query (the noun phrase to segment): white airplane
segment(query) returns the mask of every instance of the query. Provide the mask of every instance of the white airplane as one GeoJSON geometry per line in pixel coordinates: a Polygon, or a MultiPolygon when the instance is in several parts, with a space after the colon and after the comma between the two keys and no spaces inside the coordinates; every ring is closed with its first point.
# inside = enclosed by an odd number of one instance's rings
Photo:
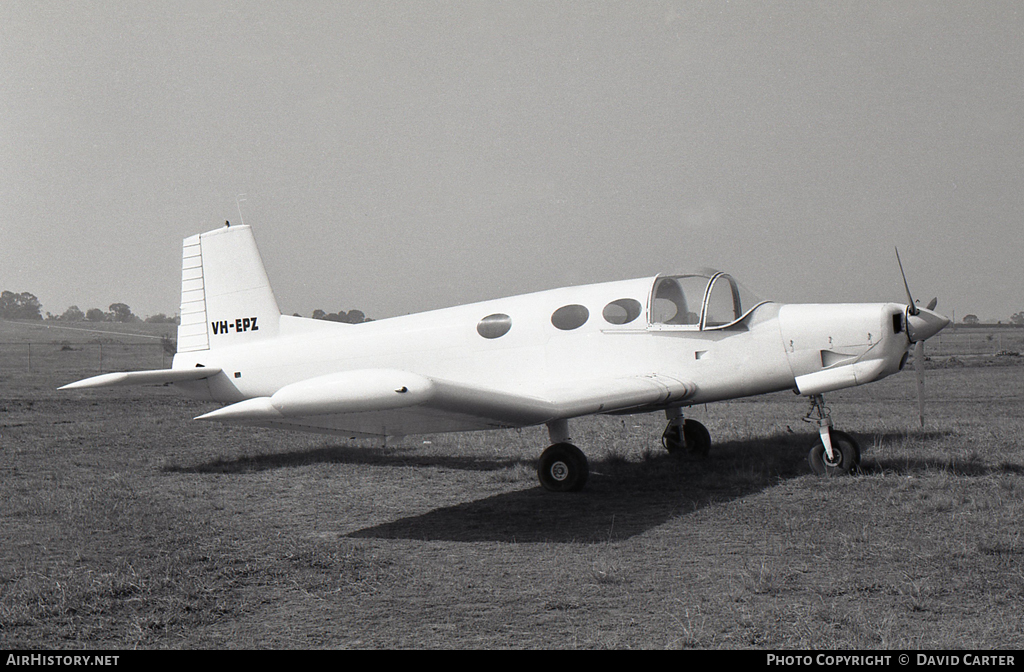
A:
{"type": "Polygon", "coordinates": [[[726,274],[710,270],[556,289],[354,325],[281,315],[250,227],[229,225],[184,240],[181,305],[177,349],[170,369],[103,374],[67,385],[60,389],[171,383],[189,395],[224,405],[197,418],[245,425],[329,433],[349,437],[381,437],[546,425],[552,445],[542,452],[538,467],[539,482],[550,491],[574,491],[584,487],[589,471],[586,456],[570,443],[569,420],[591,414],[624,414],[664,411],[668,422],[661,441],[667,450],[706,454],[712,442],[707,428],[682,413],[690,405],[787,390],[809,397],[812,408],[805,419],[818,425],[820,438],[808,455],[813,472],[830,475],[849,472],[859,461],[859,447],[850,435],[833,429],[822,393],[876,381],[902,369],[914,344],[920,381],[923,342],[950,322],[929,308],[917,308],[907,287],[909,304],[780,304],[758,299],[726,274]]]}

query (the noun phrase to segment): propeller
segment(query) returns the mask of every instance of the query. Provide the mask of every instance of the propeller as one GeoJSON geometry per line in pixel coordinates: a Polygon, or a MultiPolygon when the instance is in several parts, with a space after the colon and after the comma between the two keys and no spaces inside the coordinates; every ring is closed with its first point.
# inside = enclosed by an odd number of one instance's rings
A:
{"type": "Polygon", "coordinates": [[[924,428],[924,341],[940,331],[951,322],[948,318],[933,312],[937,304],[937,297],[932,299],[924,309],[920,308],[913,299],[899,255],[897,247],[896,254],[908,300],[908,305],[906,313],[906,331],[909,342],[907,346],[914,345],[914,364],[917,386],[920,425],[924,428]]]}

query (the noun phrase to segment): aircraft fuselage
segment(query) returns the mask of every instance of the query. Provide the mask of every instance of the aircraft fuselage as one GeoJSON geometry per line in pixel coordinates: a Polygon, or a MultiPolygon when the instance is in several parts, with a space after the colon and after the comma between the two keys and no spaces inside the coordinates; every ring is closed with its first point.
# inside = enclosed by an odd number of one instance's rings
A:
{"type": "Polygon", "coordinates": [[[727,274],[710,270],[556,289],[353,325],[281,315],[250,226],[225,227],[183,240],[181,308],[177,351],[171,369],[107,373],[65,385],[62,389],[169,383],[198,398],[223,404],[199,419],[351,436],[389,436],[546,425],[552,443],[538,461],[538,476],[545,489],[575,491],[587,483],[587,457],[569,441],[568,419],[596,413],[635,413],[664,410],[668,422],[661,441],[668,451],[707,454],[711,439],[706,427],[682,415],[685,406],[792,389],[811,399],[822,439],[807,457],[815,474],[848,473],[860,460],[859,448],[850,435],[833,430],[821,393],[879,380],[901,369],[913,343],[920,391],[923,341],[946,326],[950,320],[915,304],[907,288],[909,304],[779,304],[758,299],[727,274]]]}

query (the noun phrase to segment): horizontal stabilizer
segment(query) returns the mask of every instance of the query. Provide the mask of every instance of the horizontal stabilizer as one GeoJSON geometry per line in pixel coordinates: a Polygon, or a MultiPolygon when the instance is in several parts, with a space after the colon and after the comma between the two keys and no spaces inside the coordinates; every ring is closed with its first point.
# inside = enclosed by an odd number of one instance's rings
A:
{"type": "Polygon", "coordinates": [[[194,367],[196,368],[168,369],[127,372],[117,372],[98,375],[63,386],[60,390],[93,388],[118,386],[159,384],[200,380],[219,374],[221,369],[217,367],[194,367]]]}

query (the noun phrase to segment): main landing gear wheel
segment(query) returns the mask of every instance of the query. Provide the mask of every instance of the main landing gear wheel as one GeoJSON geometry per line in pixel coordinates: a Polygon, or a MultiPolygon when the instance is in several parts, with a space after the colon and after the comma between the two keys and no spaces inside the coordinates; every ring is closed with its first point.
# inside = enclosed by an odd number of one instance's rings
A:
{"type": "Polygon", "coordinates": [[[808,461],[813,473],[820,476],[835,476],[848,474],[860,464],[860,448],[856,441],[847,433],[836,430],[830,430],[830,439],[833,457],[829,458],[821,441],[816,442],[811,448],[808,457],[808,461]]]}
{"type": "Polygon", "coordinates": [[[663,447],[671,454],[677,455],[686,452],[705,458],[709,453],[711,442],[710,434],[706,427],[698,421],[687,419],[673,419],[668,424],[662,436],[663,447]]]}
{"type": "Polygon", "coordinates": [[[572,444],[562,442],[552,445],[543,452],[540,458],[538,466],[538,477],[541,484],[545,489],[555,492],[571,492],[581,490],[586,483],[589,475],[589,468],[587,460],[582,451],[572,444]]]}

